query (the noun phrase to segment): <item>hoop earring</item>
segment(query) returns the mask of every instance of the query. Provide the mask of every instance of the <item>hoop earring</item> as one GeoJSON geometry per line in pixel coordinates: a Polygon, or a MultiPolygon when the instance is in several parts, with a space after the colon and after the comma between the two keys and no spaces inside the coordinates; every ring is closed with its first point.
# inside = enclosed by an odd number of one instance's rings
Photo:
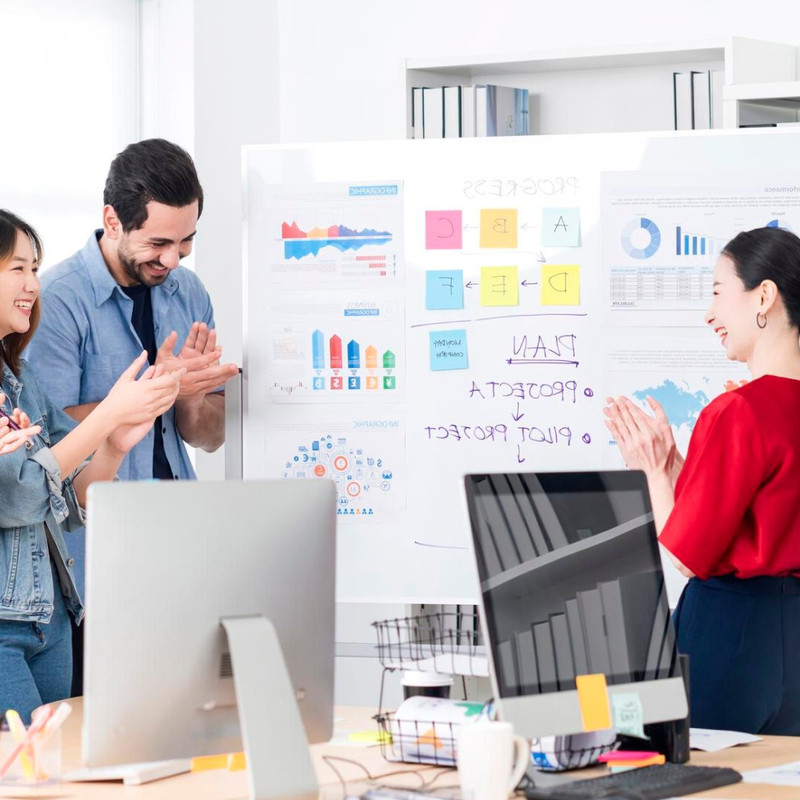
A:
{"type": "Polygon", "coordinates": [[[762,329],[766,328],[767,322],[767,315],[764,313],[757,313],[756,318],[756,322],[758,329],[762,329]]]}

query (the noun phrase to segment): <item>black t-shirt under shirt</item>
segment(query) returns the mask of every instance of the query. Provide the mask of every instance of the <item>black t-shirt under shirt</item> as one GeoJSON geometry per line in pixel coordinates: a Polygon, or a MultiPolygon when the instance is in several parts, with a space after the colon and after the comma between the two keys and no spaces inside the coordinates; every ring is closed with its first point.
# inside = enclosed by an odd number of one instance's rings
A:
{"type": "MultiPolygon", "coordinates": [[[[153,318],[150,287],[142,285],[127,287],[121,287],[123,292],[134,301],[131,322],[141,342],[143,348],[147,351],[150,363],[155,364],[157,350],[153,318]]],[[[170,466],[164,449],[162,416],[155,420],[154,430],[153,467],[153,478],[158,479],[171,479],[175,477],[170,466]]]]}

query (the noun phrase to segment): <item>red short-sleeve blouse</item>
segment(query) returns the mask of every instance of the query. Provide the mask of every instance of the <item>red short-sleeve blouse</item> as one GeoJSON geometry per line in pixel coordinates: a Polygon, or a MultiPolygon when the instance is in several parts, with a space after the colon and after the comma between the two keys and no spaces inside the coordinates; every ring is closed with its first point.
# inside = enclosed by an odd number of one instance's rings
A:
{"type": "Polygon", "coordinates": [[[662,544],[701,579],[730,573],[739,577],[800,575],[800,380],[767,375],[716,398],[700,414],[691,438],[686,460],[675,487],[675,505],[660,537],[662,544]]]}

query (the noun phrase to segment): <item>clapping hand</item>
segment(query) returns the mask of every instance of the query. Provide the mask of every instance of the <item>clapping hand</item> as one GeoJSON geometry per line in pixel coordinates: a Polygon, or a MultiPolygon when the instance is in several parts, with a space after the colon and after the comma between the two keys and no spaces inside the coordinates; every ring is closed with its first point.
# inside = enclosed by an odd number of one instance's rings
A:
{"type": "Polygon", "coordinates": [[[653,417],[647,414],[627,397],[622,396],[618,398],[608,398],[604,413],[606,417],[605,423],[618,445],[626,465],[630,468],[643,470],[648,476],[663,470],[671,474],[676,457],[676,446],[669,421],[661,405],[651,397],[647,397],[647,402],[653,412],[653,417]]]}
{"type": "Polygon", "coordinates": [[[155,419],[171,407],[178,395],[181,380],[185,372],[184,368],[168,374],[162,366],[149,366],[137,380],[136,375],[146,362],[148,353],[143,352],[125,371],[114,385],[106,398],[101,404],[113,417],[115,423],[113,431],[108,438],[109,443],[122,452],[127,452],[145,436],[152,426],[155,419]]]}
{"type": "Polygon", "coordinates": [[[219,364],[222,352],[216,341],[216,331],[210,328],[204,323],[194,322],[185,341],[178,354],[173,354],[177,339],[177,333],[173,330],[159,347],[156,357],[155,364],[163,367],[167,374],[179,369],[184,369],[186,373],[182,379],[178,400],[201,398],[224,384],[238,372],[238,367],[233,363],[219,364]]]}
{"type": "MultiPolygon", "coordinates": [[[[31,425],[29,416],[16,407],[10,416],[0,415],[0,455],[13,452],[25,445],[28,440],[41,432],[41,427],[31,425]],[[10,420],[18,426],[18,430],[13,430],[10,426],[10,420]]],[[[5,399],[5,395],[0,392],[0,405],[5,399]]]]}

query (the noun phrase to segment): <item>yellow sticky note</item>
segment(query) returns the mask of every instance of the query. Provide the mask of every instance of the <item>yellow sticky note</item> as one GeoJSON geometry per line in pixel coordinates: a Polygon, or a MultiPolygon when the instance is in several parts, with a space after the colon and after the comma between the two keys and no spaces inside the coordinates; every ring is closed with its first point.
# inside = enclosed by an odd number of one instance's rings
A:
{"type": "Polygon", "coordinates": [[[348,734],[348,740],[355,743],[370,745],[372,744],[387,743],[391,742],[391,736],[387,731],[377,730],[358,731],[348,734]]]}
{"type": "Polygon", "coordinates": [[[226,754],[217,754],[219,755],[202,756],[192,758],[191,765],[191,771],[195,772],[227,768],[229,756],[226,754]]]}
{"type": "Polygon", "coordinates": [[[576,676],[575,680],[582,717],[584,731],[592,731],[606,729],[612,727],[610,705],[608,695],[605,674],[596,674],[576,676]]]}
{"type": "Polygon", "coordinates": [[[580,305],[580,265],[559,265],[543,264],[541,270],[541,305],[580,305]]]}
{"type": "Polygon", "coordinates": [[[506,267],[482,267],[480,282],[480,306],[517,306],[519,302],[519,292],[518,269],[515,265],[506,267]]]}
{"type": "Polygon", "coordinates": [[[228,764],[229,771],[241,771],[246,769],[246,757],[244,752],[240,752],[230,754],[228,764]]]}
{"type": "Polygon", "coordinates": [[[518,209],[480,209],[480,248],[517,248],[518,238],[518,209]]]}

